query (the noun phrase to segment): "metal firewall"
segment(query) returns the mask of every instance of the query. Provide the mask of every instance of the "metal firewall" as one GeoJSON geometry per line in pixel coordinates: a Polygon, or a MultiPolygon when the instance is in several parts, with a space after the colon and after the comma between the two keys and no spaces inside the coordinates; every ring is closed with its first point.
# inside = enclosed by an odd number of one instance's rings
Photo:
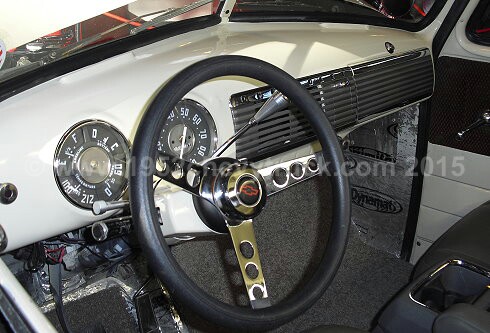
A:
{"type": "Polygon", "coordinates": [[[351,174],[352,216],[352,221],[362,240],[368,244],[399,257],[401,252],[410,201],[412,184],[412,176],[415,165],[415,155],[417,139],[419,104],[402,109],[397,112],[376,120],[356,129],[347,136],[351,146],[345,156],[351,169],[347,171],[351,174]]]}

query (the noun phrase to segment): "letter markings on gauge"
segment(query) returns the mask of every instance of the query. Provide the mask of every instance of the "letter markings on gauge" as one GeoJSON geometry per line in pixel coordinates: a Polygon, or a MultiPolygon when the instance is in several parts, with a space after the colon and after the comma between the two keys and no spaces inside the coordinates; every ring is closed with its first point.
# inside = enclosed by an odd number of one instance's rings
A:
{"type": "Polygon", "coordinates": [[[74,126],[64,135],[57,148],[54,161],[54,171],[58,186],[67,199],[75,205],[82,208],[91,209],[94,202],[99,200],[112,201],[119,199],[127,188],[128,180],[129,147],[126,139],[116,128],[105,122],[96,120],[81,122],[74,126]]]}
{"type": "Polygon", "coordinates": [[[212,154],[216,148],[217,142],[217,131],[213,119],[207,110],[199,103],[189,99],[184,99],[177,104],[170,114],[161,132],[157,145],[158,150],[167,155],[179,157],[193,163],[199,163],[212,154]]]}

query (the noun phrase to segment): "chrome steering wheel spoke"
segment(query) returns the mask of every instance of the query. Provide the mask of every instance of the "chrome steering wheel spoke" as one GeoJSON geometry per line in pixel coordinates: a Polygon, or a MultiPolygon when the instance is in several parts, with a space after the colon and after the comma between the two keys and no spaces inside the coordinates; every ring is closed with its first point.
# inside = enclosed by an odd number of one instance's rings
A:
{"type": "Polygon", "coordinates": [[[189,162],[183,159],[172,157],[171,160],[167,160],[168,156],[161,154],[157,162],[157,166],[154,175],[172,184],[177,186],[190,193],[196,196],[200,196],[200,189],[202,181],[205,175],[205,169],[201,165],[189,162]]]}
{"type": "Polygon", "coordinates": [[[231,236],[234,247],[249,299],[252,309],[258,309],[271,306],[270,299],[267,290],[262,268],[252,220],[250,219],[240,222],[239,224],[235,223],[227,222],[228,229],[231,236]]]}

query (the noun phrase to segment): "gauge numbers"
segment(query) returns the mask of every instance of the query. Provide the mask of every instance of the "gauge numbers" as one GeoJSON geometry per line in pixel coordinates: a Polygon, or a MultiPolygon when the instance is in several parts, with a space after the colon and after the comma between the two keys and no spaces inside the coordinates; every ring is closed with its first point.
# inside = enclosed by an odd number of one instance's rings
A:
{"type": "Polygon", "coordinates": [[[181,158],[193,163],[199,163],[211,155],[216,148],[217,138],[216,126],[209,112],[200,104],[192,100],[184,99],[177,104],[170,114],[161,132],[157,145],[158,150],[167,155],[181,158]]]}
{"type": "Polygon", "coordinates": [[[99,200],[110,201],[120,199],[127,186],[128,180],[127,173],[129,158],[129,150],[127,141],[121,133],[112,126],[102,121],[87,121],[75,126],[66,133],[57,148],[54,161],[54,171],[58,186],[67,199],[75,205],[82,208],[91,209],[94,202],[99,200]]]}

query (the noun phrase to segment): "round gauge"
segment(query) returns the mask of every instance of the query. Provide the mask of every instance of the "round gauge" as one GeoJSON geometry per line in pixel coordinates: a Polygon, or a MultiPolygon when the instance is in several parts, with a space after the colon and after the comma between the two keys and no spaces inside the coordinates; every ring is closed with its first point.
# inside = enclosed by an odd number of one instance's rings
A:
{"type": "Polygon", "coordinates": [[[157,147],[159,151],[168,155],[178,157],[194,163],[199,163],[212,154],[216,148],[217,140],[217,133],[215,124],[209,112],[200,104],[192,100],[184,99],[177,104],[175,108],[171,112],[161,132],[157,147]]]}
{"type": "Polygon", "coordinates": [[[74,126],[64,135],[57,148],[54,161],[54,172],[59,187],[67,199],[77,206],[86,209],[91,209],[94,202],[99,200],[112,201],[119,199],[127,188],[128,180],[127,174],[129,159],[129,148],[125,137],[116,129],[108,123],[94,120],[81,123],[74,126]]]}

